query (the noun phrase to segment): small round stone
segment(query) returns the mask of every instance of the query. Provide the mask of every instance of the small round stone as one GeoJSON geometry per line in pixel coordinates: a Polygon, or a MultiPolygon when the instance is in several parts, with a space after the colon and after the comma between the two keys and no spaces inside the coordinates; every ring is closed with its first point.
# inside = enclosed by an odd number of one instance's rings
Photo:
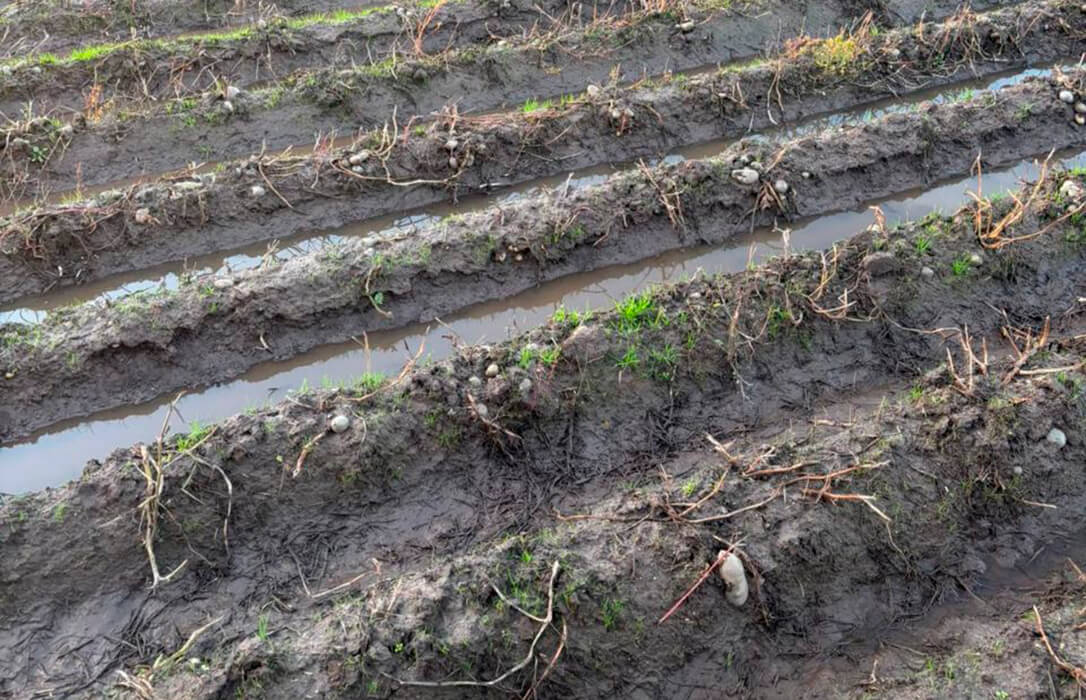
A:
{"type": "Polygon", "coordinates": [[[255,198],[261,197],[265,195],[266,191],[264,187],[260,185],[253,185],[250,189],[250,195],[255,198]]]}
{"type": "Polygon", "coordinates": [[[489,411],[486,405],[480,403],[476,405],[476,411],[479,417],[483,418],[487,418],[489,414],[489,411]]]}
{"type": "Polygon", "coordinates": [[[756,184],[760,178],[758,171],[751,168],[747,167],[738,169],[732,171],[731,177],[741,184],[750,186],[756,184]]]}
{"type": "Polygon", "coordinates": [[[522,394],[526,394],[530,392],[533,385],[531,380],[525,377],[520,383],[518,388],[522,394]]]}
{"type": "Polygon", "coordinates": [[[778,194],[786,194],[790,189],[789,185],[786,181],[782,179],[778,179],[774,184],[774,188],[778,194]]]}
{"type": "Polygon", "coordinates": [[[1021,466],[1015,466],[1012,470],[1015,476],[1019,476],[1023,474],[1023,470],[1021,466]]]}
{"type": "Polygon", "coordinates": [[[975,265],[981,265],[983,262],[983,258],[977,253],[973,253],[970,257],[970,262],[975,265]]]}
{"type": "Polygon", "coordinates": [[[4,377],[6,380],[10,380],[14,378],[16,376],[14,371],[6,371],[4,377]]]}
{"type": "Polygon", "coordinates": [[[589,84],[586,89],[586,93],[589,97],[593,97],[597,96],[600,92],[600,87],[593,84],[589,84]]]}
{"type": "Polygon", "coordinates": [[[1070,104],[1075,102],[1075,96],[1073,92],[1069,90],[1065,89],[1059,92],[1059,99],[1064,102],[1070,104]]]}
{"type": "Polygon", "coordinates": [[[139,224],[146,224],[151,222],[152,217],[148,208],[138,208],[134,214],[134,220],[139,224]]]}
{"type": "Polygon", "coordinates": [[[923,278],[930,279],[935,276],[935,271],[931,267],[925,266],[921,268],[921,274],[923,278]]]}
{"type": "Polygon", "coordinates": [[[1082,102],[1076,102],[1074,106],[1075,112],[1081,114],[1086,114],[1086,103],[1082,102]]]}
{"type": "Polygon", "coordinates": [[[478,387],[482,385],[482,379],[477,376],[471,376],[468,381],[470,385],[474,387],[478,387]]]}
{"type": "Polygon", "coordinates": [[[215,288],[221,290],[228,289],[234,286],[234,281],[230,278],[219,278],[214,280],[213,285],[215,288]]]}
{"type": "Polygon", "coordinates": [[[347,430],[350,425],[350,420],[347,416],[340,414],[332,418],[329,425],[332,431],[336,433],[341,433],[347,430]]]}
{"type": "Polygon", "coordinates": [[[1053,427],[1046,436],[1047,441],[1055,445],[1058,449],[1064,447],[1067,441],[1066,434],[1058,428],[1053,427]]]}
{"type": "Polygon", "coordinates": [[[500,367],[496,363],[492,363],[486,369],[485,373],[488,378],[492,378],[497,377],[500,373],[500,367]]]}

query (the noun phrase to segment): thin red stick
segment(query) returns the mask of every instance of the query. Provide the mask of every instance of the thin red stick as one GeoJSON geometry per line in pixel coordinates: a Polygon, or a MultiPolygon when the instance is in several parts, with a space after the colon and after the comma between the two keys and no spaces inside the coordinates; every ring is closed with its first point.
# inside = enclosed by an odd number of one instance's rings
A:
{"type": "Polygon", "coordinates": [[[671,607],[658,621],[657,624],[662,624],[680,608],[683,604],[708,578],[721,564],[730,553],[731,548],[718,556],[702,573],[697,580],[671,607]]]}

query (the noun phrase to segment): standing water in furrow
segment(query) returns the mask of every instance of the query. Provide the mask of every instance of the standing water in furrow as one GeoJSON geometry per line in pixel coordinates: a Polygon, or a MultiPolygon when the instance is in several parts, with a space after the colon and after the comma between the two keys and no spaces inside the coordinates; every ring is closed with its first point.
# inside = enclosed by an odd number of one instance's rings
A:
{"type": "MultiPolygon", "coordinates": [[[[663,254],[643,261],[565,277],[504,300],[484,303],[443,318],[439,324],[415,324],[399,330],[368,334],[366,347],[355,341],[324,347],[288,361],[261,365],[234,382],[187,393],[176,402],[167,422],[171,431],[181,431],[273,403],[294,392],[351,384],[367,372],[393,377],[418,349],[434,361],[448,356],[457,342],[482,343],[503,340],[510,332],[543,323],[561,308],[576,313],[608,308],[624,296],[659,283],[712,274],[734,272],[786,252],[780,232],[765,227],[727,245],[698,247],[663,254]]],[[[133,407],[104,412],[88,420],[71,421],[10,447],[0,447],[0,492],[20,493],[57,485],[77,476],[90,455],[104,456],[101,445],[123,445],[150,438],[161,428],[169,400],[160,400],[133,407]]],[[[854,210],[797,222],[789,235],[788,251],[821,250],[864,229],[873,222],[870,206],[878,206],[890,222],[920,219],[931,213],[953,211],[977,185],[973,177],[957,179],[866,204],[854,210]]],[[[1039,176],[1038,160],[1032,158],[1017,165],[983,174],[984,191],[991,196],[1039,176]]],[[[1086,167],[1086,153],[1078,152],[1053,160],[1049,167],[1086,167]]]]}

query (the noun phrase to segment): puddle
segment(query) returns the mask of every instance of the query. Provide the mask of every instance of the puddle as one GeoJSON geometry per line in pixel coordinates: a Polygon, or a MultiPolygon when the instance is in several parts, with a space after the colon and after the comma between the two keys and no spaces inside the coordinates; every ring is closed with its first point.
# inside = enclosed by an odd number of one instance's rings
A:
{"type": "MultiPolygon", "coordinates": [[[[282,240],[276,256],[282,260],[309,252],[328,244],[356,237],[387,234],[410,227],[424,227],[435,223],[445,216],[481,210],[498,203],[507,204],[560,187],[581,188],[603,183],[611,175],[634,166],[632,162],[598,166],[536,180],[498,191],[492,195],[467,197],[456,204],[439,204],[408,212],[371,219],[319,234],[303,234],[282,240]]],[[[268,243],[264,242],[231,251],[222,251],[192,259],[183,267],[176,262],[128,273],[97,282],[20,300],[17,305],[0,306],[0,322],[37,323],[51,310],[93,299],[100,301],[164,287],[176,288],[183,270],[199,275],[246,269],[259,265],[268,250],[268,243]]],[[[973,92],[992,91],[1018,83],[1027,77],[1047,74],[1055,64],[1004,72],[939,88],[916,92],[899,99],[884,99],[852,110],[812,115],[798,123],[763,132],[758,136],[796,138],[826,129],[844,127],[880,118],[890,113],[906,111],[925,101],[941,103],[970,96],[973,92]]],[[[717,140],[683,148],[656,160],[646,159],[650,164],[673,163],[718,155],[732,144],[734,140],[717,140]]],[[[688,73],[717,70],[715,66],[688,73]]],[[[201,172],[211,166],[201,166],[201,172]]]]}
{"type": "MultiPolygon", "coordinates": [[[[466,343],[499,342],[518,329],[527,329],[545,322],[559,306],[578,310],[608,308],[625,295],[655,283],[681,279],[699,273],[735,272],[783,252],[778,234],[762,229],[725,246],[693,248],[668,253],[636,263],[572,275],[503,300],[479,304],[443,319],[444,324],[416,325],[369,335],[370,354],[354,342],[325,346],[285,362],[260,365],[235,381],[186,394],[176,405],[180,416],[172,421],[172,430],[184,430],[191,421],[206,423],[282,400],[287,393],[303,387],[317,388],[351,380],[369,370],[394,376],[424,342],[424,355],[436,360],[451,355],[454,336],[466,343]]],[[[151,440],[159,433],[167,400],[157,400],[141,405],[100,413],[91,418],[63,422],[27,441],[0,449],[0,493],[20,493],[57,485],[78,476],[87,458],[102,458],[114,448],[151,440]]],[[[890,222],[920,218],[934,211],[951,212],[959,207],[976,184],[971,178],[961,178],[877,202],[890,222]]],[[[867,206],[793,224],[790,247],[793,252],[825,248],[862,230],[874,221],[867,206]]],[[[1037,177],[1038,165],[1031,161],[985,173],[984,186],[988,194],[1016,188],[1020,181],[1037,177]]],[[[1059,156],[1067,167],[1086,164],[1086,150],[1059,156]]]]}

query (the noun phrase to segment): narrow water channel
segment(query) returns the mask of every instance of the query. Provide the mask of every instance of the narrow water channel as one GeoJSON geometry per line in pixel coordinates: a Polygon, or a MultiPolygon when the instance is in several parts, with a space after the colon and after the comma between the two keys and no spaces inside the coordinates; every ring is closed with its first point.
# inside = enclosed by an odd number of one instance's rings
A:
{"type": "MultiPolygon", "coordinates": [[[[369,370],[394,375],[423,343],[425,356],[438,360],[451,354],[453,336],[466,343],[503,341],[511,332],[544,323],[559,306],[576,310],[608,308],[624,295],[657,283],[703,274],[734,272],[783,252],[778,234],[763,229],[723,246],[694,248],[675,251],[633,264],[608,267],[588,273],[572,275],[503,300],[476,305],[428,326],[421,324],[369,335],[369,354],[356,343],[325,346],[285,362],[261,364],[237,380],[185,394],[177,403],[178,417],[171,421],[172,430],[186,430],[191,422],[211,423],[242,411],[280,401],[289,392],[304,387],[317,388],[347,381],[369,370]]],[[[61,423],[26,441],[0,449],[0,493],[20,493],[55,486],[78,476],[87,459],[104,458],[112,449],[154,439],[160,429],[169,398],[102,413],[90,418],[61,423]]],[[[860,208],[795,223],[789,243],[793,252],[821,249],[864,230],[873,220],[868,205],[879,205],[890,222],[920,218],[934,211],[951,212],[958,208],[976,183],[970,178],[962,178],[866,204],[860,208]]],[[[987,195],[1016,188],[1022,180],[1036,178],[1039,168],[1034,160],[984,174],[984,190],[987,195]]],[[[1065,167],[1086,166],[1086,151],[1057,155],[1065,167]]]]}
{"type": "MultiPolygon", "coordinates": [[[[268,251],[268,243],[261,243],[230,251],[221,251],[180,263],[168,264],[111,277],[94,283],[62,289],[5,306],[0,305],[0,322],[37,323],[50,310],[92,300],[102,301],[161,287],[176,288],[184,271],[199,275],[241,270],[259,265],[268,251]]],[[[434,225],[446,216],[482,210],[497,203],[505,204],[541,194],[548,189],[559,187],[581,188],[601,183],[614,173],[635,167],[632,161],[584,169],[532,181],[485,196],[467,197],[455,204],[447,203],[429,206],[419,210],[371,219],[328,232],[295,236],[281,241],[276,256],[281,260],[314,251],[325,245],[357,237],[388,234],[398,229],[434,225]]],[[[1047,74],[1054,64],[1006,71],[979,79],[964,81],[940,88],[919,91],[897,99],[884,99],[850,110],[812,115],[800,122],[757,134],[759,138],[796,138],[827,129],[845,127],[880,118],[890,113],[906,111],[926,101],[938,103],[967,98],[978,92],[993,91],[1018,83],[1027,77],[1047,74]]],[[[652,162],[675,162],[716,156],[733,144],[733,140],[717,140],[682,148],[652,162]]]]}

